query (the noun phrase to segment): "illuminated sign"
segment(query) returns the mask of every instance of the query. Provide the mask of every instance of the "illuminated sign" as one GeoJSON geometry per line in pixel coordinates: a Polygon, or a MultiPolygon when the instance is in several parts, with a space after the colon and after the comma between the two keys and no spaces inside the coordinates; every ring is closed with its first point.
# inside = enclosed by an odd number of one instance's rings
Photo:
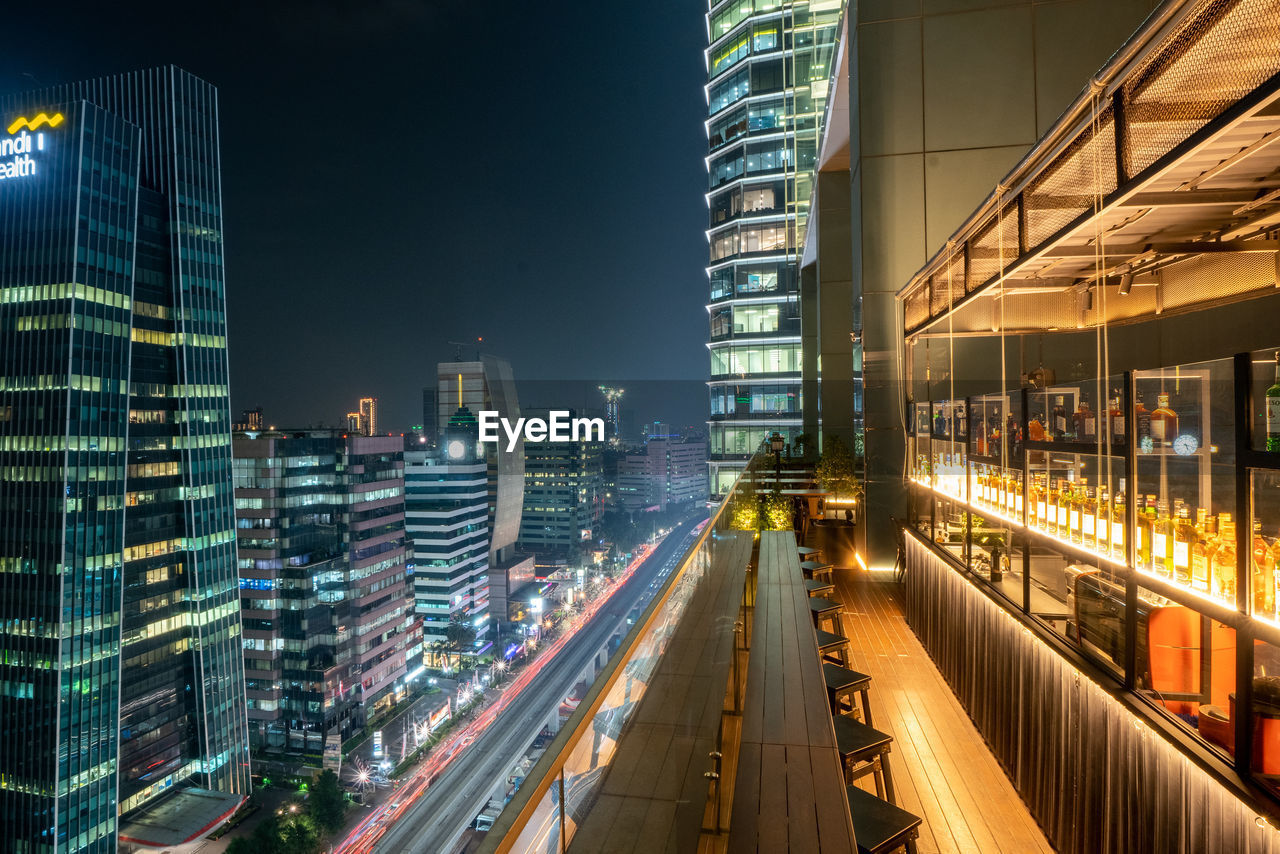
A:
{"type": "Polygon", "coordinates": [[[55,113],[52,117],[42,111],[30,120],[25,116],[16,117],[6,128],[8,136],[0,139],[0,180],[33,176],[37,171],[37,161],[30,155],[46,150],[45,134],[40,129],[46,125],[51,128],[57,128],[64,120],[62,113],[55,113]]]}

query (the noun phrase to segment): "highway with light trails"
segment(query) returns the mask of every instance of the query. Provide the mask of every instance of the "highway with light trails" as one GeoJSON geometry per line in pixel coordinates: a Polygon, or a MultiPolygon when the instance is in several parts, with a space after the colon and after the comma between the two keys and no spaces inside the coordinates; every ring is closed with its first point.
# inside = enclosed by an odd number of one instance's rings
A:
{"type": "Polygon", "coordinates": [[[509,684],[503,687],[500,698],[481,712],[478,717],[437,747],[401,779],[396,790],[332,850],[337,854],[430,854],[451,850],[493,790],[535,739],[542,723],[572,689],[582,672],[615,633],[627,634],[626,616],[633,608],[645,606],[690,547],[706,514],[701,511],[675,527],[669,535],[642,559],[636,560],[607,596],[592,603],[564,632],[509,684]]]}

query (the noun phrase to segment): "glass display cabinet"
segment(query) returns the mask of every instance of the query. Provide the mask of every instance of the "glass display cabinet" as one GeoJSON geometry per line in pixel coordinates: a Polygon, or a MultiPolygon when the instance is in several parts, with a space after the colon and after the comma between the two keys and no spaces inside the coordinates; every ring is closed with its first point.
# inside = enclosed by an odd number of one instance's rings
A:
{"type": "Polygon", "coordinates": [[[1276,348],[1221,359],[997,394],[915,404],[914,482],[919,493],[911,502],[913,521],[953,556],[958,567],[1099,665],[1228,761],[1240,764],[1236,746],[1251,738],[1250,776],[1280,797],[1280,369],[1276,348]],[[1252,684],[1237,685],[1238,674],[1254,672],[1252,684]],[[1236,637],[1244,629],[1251,641],[1241,647],[1236,637]]]}

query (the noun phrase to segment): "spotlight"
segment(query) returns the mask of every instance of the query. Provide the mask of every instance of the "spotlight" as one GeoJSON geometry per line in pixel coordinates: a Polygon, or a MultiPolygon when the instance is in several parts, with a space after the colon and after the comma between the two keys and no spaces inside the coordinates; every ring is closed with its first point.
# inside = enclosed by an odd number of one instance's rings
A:
{"type": "Polygon", "coordinates": [[[1133,284],[1133,277],[1132,273],[1126,273],[1121,276],[1118,293],[1123,296],[1129,294],[1133,284]]]}

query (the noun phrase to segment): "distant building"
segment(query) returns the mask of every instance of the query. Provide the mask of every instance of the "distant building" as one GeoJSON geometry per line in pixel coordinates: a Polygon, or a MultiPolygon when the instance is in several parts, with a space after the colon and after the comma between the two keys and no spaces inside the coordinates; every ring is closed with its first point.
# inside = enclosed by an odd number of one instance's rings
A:
{"type": "Polygon", "coordinates": [[[403,460],[400,438],[345,436],[333,430],[236,437],[234,462],[240,586],[246,640],[244,653],[251,734],[254,746],[292,751],[317,752],[331,732],[346,738],[360,730],[370,716],[400,699],[406,691],[410,660],[421,656],[422,638],[406,573],[403,460]]]}
{"type": "Polygon", "coordinates": [[[706,476],[707,446],[706,441],[685,441],[665,437],[649,439],[643,453],[628,454],[625,459],[619,461],[616,492],[618,505],[627,510],[654,508],[665,510],[670,505],[704,500],[708,497],[706,476]]]}
{"type": "Polygon", "coordinates": [[[437,389],[435,385],[429,385],[422,388],[422,424],[418,432],[419,438],[423,440],[422,444],[433,447],[437,443],[440,431],[437,421],[437,389]]]}
{"type": "Polygon", "coordinates": [[[261,431],[264,427],[264,418],[262,406],[254,408],[242,410],[241,417],[238,422],[233,422],[231,426],[233,432],[244,432],[261,431]]]}
{"type": "MultiPolygon", "coordinates": [[[[486,355],[474,361],[441,362],[437,367],[436,417],[437,435],[441,435],[455,412],[464,407],[476,415],[485,410],[494,411],[514,422],[521,414],[511,365],[505,360],[494,356],[486,355]]],[[[504,443],[485,445],[484,454],[488,467],[490,547],[489,562],[494,565],[510,558],[520,534],[524,486],[524,451],[522,441],[509,453],[504,443]]]]}
{"type": "Polygon", "coordinates": [[[370,436],[379,436],[378,405],[378,399],[374,397],[364,397],[359,400],[359,411],[363,428],[363,435],[370,436]]]}
{"type": "MultiPolygon", "coordinates": [[[[594,536],[604,506],[603,443],[597,441],[543,442],[525,442],[525,474],[524,509],[520,532],[520,549],[537,555],[539,565],[546,566],[563,559],[568,566],[574,564],[584,544],[589,545],[594,536]]],[[[528,410],[528,417],[549,419],[549,409],[528,410]]]]}
{"type": "Polygon", "coordinates": [[[489,602],[490,614],[495,624],[503,628],[508,628],[523,619],[519,608],[512,608],[517,602],[516,598],[521,591],[534,582],[536,577],[535,558],[531,555],[515,554],[503,563],[489,567],[489,602]]]}
{"type": "Polygon", "coordinates": [[[478,638],[484,637],[489,627],[489,588],[488,465],[479,452],[475,417],[467,408],[458,409],[442,434],[439,450],[405,450],[407,531],[411,541],[415,606],[423,621],[423,639],[429,659],[432,644],[444,641],[450,621],[462,621],[475,630],[478,638]]]}

